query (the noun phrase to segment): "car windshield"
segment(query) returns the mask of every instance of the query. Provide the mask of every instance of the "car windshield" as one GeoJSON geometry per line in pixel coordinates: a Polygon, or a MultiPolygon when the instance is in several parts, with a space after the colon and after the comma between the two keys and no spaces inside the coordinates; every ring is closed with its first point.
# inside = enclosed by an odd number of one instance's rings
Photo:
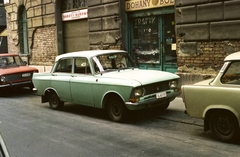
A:
{"type": "Polygon", "coordinates": [[[101,55],[94,57],[93,56],[93,60],[94,68],[96,73],[101,72],[111,71],[124,69],[133,68],[135,67],[134,63],[130,57],[127,53],[115,53],[111,54],[107,54],[101,55]]]}
{"type": "Polygon", "coordinates": [[[5,68],[14,67],[21,66],[25,65],[21,58],[18,56],[2,56],[4,57],[0,57],[0,66],[1,68],[5,68]]]}

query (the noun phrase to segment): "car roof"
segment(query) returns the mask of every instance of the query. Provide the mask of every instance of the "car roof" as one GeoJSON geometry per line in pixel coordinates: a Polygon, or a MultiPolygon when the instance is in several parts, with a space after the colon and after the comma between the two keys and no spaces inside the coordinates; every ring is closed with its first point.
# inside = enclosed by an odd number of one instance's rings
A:
{"type": "Polygon", "coordinates": [[[223,60],[225,61],[229,61],[240,60],[240,51],[238,52],[236,52],[229,55],[223,60]]]}
{"type": "Polygon", "coordinates": [[[90,58],[98,55],[112,53],[117,53],[121,52],[126,53],[126,51],[122,50],[86,50],[88,51],[84,51],[72,52],[63,54],[56,57],[55,61],[57,61],[62,58],[75,57],[85,57],[90,58]]]}
{"type": "Polygon", "coordinates": [[[18,54],[5,53],[1,53],[3,54],[0,54],[0,57],[13,56],[18,56],[18,54]]]}

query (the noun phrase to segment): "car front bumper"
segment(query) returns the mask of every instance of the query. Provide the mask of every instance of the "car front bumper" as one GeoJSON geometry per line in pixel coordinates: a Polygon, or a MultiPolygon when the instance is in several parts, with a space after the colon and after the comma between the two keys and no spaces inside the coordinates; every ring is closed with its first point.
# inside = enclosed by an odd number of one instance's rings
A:
{"type": "Polygon", "coordinates": [[[125,102],[126,105],[129,110],[137,110],[141,109],[154,107],[156,106],[160,106],[172,101],[178,96],[182,93],[180,92],[171,92],[173,93],[168,93],[166,97],[158,99],[155,97],[141,101],[135,103],[129,102],[125,102]]]}
{"type": "Polygon", "coordinates": [[[31,80],[27,80],[29,81],[17,82],[12,83],[2,84],[1,83],[0,88],[15,87],[23,87],[32,85],[32,81],[31,80]]]}

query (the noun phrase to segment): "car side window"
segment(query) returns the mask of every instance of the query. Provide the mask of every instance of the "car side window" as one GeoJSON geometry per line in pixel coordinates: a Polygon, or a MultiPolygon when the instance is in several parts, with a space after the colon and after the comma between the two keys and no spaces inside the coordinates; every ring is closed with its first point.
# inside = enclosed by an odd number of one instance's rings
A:
{"type": "Polygon", "coordinates": [[[88,60],[86,59],[88,58],[82,57],[78,57],[80,58],[75,58],[74,61],[74,73],[81,74],[91,74],[91,71],[88,60]]]}
{"type": "Polygon", "coordinates": [[[58,64],[57,65],[55,72],[59,72],[70,73],[72,72],[72,58],[66,58],[68,59],[64,59],[60,60],[58,64]]]}
{"type": "Polygon", "coordinates": [[[229,66],[224,74],[221,79],[221,82],[225,84],[235,84],[240,85],[240,62],[238,61],[234,62],[232,62],[229,66]]]}

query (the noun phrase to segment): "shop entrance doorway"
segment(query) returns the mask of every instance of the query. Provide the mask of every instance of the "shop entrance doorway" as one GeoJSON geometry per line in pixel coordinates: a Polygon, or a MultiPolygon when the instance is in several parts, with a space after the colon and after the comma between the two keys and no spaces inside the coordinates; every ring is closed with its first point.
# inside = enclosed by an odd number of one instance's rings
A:
{"type": "Polygon", "coordinates": [[[163,14],[165,15],[157,16],[139,17],[131,19],[132,23],[131,39],[132,43],[132,48],[133,56],[140,69],[152,69],[171,72],[174,73],[177,71],[177,63],[176,46],[175,27],[174,18],[174,14],[163,14]]]}

